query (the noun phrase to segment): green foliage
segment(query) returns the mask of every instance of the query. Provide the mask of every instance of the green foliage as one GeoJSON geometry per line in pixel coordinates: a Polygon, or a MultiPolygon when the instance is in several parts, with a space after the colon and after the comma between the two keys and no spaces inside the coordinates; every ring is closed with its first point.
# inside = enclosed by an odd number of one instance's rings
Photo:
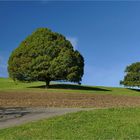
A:
{"type": "Polygon", "coordinates": [[[126,67],[126,71],[125,69],[126,75],[124,76],[124,80],[119,83],[126,86],[135,87],[140,87],[140,62],[135,62],[137,63],[134,63],[126,67]]]}
{"type": "Polygon", "coordinates": [[[1,130],[0,131],[0,138],[3,140],[139,140],[140,138],[140,108],[120,108],[118,109],[104,109],[89,111],[84,111],[76,113],[69,114],[49,119],[45,119],[40,121],[30,123],[17,127],[9,128],[1,130]]]}
{"type": "Polygon", "coordinates": [[[12,79],[22,81],[45,81],[48,85],[50,81],[60,80],[74,82],[80,82],[84,72],[84,59],[80,53],[76,50],[73,49],[73,47],[69,41],[62,35],[58,33],[53,32],[50,30],[46,28],[39,28],[29,36],[23,41],[21,43],[18,48],[15,49],[12,53],[9,59],[8,66],[9,75],[12,79]]]}

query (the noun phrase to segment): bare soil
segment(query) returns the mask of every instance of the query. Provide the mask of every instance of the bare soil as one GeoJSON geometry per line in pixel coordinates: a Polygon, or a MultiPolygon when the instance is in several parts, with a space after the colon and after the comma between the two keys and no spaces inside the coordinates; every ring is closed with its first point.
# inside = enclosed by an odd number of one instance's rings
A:
{"type": "Polygon", "coordinates": [[[40,119],[47,118],[72,112],[74,112],[82,110],[88,110],[98,108],[102,108],[121,107],[140,107],[140,97],[131,96],[127,96],[117,95],[118,96],[113,95],[105,94],[107,95],[95,94],[89,94],[69,93],[50,93],[24,92],[6,92],[4,93],[0,93],[0,129],[4,128],[18,125],[26,123],[31,121],[35,121],[40,119]]]}
{"type": "Polygon", "coordinates": [[[70,93],[46,93],[28,92],[7,92],[5,93],[0,93],[0,107],[70,107],[89,107],[93,108],[120,107],[135,107],[140,106],[140,97],[131,96],[127,96],[117,95],[118,96],[106,94],[102,95],[96,94],[88,94],[70,93]]]}

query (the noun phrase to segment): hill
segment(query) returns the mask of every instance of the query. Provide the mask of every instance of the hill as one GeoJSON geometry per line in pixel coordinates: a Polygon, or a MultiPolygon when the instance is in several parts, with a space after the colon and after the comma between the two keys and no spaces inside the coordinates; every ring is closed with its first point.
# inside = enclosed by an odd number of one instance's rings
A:
{"type": "Polygon", "coordinates": [[[32,83],[15,82],[11,79],[5,78],[0,78],[0,93],[5,92],[13,92],[17,91],[28,92],[50,92],[56,92],[75,93],[97,94],[103,94],[120,95],[137,96],[139,96],[140,95],[140,91],[135,89],[122,88],[110,87],[96,86],[92,86],[80,85],[82,86],[71,84],[66,84],[56,83],[52,82],[49,89],[46,89],[45,87],[45,83],[43,82],[30,82],[32,83]]]}

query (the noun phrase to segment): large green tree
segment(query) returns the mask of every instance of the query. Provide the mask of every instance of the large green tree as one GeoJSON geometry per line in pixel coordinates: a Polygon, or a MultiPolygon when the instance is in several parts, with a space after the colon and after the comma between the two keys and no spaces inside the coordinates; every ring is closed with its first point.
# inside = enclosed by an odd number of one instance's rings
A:
{"type": "Polygon", "coordinates": [[[124,76],[124,80],[119,83],[125,86],[136,87],[140,87],[140,62],[135,62],[137,63],[132,63],[132,64],[126,67],[125,71],[126,75],[124,76]]]}
{"type": "Polygon", "coordinates": [[[44,28],[38,28],[37,30],[30,35],[23,41],[21,43],[18,48],[15,49],[12,53],[9,59],[8,63],[8,67],[9,75],[12,79],[22,81],[45,81],[48,88],[50,81],[62,80],[63,81],[77,82],[78,84],[81,80],[84,72],[84,59],[82,55],[76,50],[74,50],[72,44],[62,35],[58,33],[54,32],[53,33],[50,29],[44,28]]]}

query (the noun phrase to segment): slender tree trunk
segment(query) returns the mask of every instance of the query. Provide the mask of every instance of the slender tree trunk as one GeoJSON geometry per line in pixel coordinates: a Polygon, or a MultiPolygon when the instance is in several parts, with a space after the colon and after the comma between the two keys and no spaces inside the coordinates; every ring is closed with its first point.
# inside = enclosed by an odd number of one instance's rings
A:
{"type": "Polygon", "coordinates": [[[46,88],[49,88],[50,81],[48,80],[46,80],[46,88]]]}

